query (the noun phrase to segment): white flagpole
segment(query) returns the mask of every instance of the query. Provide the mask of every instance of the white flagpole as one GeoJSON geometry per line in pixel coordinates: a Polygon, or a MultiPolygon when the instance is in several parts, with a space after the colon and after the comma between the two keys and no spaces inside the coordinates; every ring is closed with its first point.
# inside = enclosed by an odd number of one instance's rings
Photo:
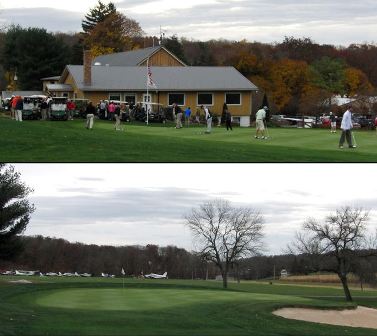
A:
{"type": "MultiPolygon", "coordinates": [[[[146,98],[148,104],[149,97],[149,57],[147,60],[147,96],[146,98]]],[[[146,105],[147,121],[147,126],[149,123],[149,116],[148,109],[148,105],[147,103],[146,105]]]]}

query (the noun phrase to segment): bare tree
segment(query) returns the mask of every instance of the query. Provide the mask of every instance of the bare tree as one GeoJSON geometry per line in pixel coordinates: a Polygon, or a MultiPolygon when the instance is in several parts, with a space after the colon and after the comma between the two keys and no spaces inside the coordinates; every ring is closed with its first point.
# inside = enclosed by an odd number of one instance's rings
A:
{"type": "Polygon", "coordinates": [[[220,270],[223,280],[223,287],[227,289],[227,282],[228,272],[232,264],[240,258],[249,256],[255,254],[261,250],[261,240],[263,236],[262,231],[263,218],[258,212],[250,208],[238,208],[232,207],[228,201],[220,199],[206,202],[200,205],[198,209],[192,209],[191,213],[185,216],[186,224],[190,229],[196,241],[200,253],[205,259],[214,263],[220,270]]]}
{"type": "Polygon", "coordinates": [[[348,285],[347,276],[350,272],[355,271],[355,266],[360,262],[360,258],[366,258],[370,250],[367,239],[367,229],[366,224],[369,218],[369,213],[361,208],[354,208],[347,206],[336,210],[334,214],[328,215],[322,223],[313,218],[308,218],[303,225],[303,232],[298,233],[294,242],[291,246],[291,250],[303,254],[310,256],[309,260],[314,261],[313,268],[319,270],[320,268],[318,261],[320,256],[332,256],[334,261],[333,265],[326,264],[326,270],[332,270],[337,274],[342,284],[347,302],[353,300],[348,285]]]}

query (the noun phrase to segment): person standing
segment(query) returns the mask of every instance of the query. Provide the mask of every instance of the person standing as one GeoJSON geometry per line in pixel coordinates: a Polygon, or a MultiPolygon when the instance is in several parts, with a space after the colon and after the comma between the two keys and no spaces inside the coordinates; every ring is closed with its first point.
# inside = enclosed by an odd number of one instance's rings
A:
{"type": "Polygon", "coordinates": [[[197,122],[200,127],[200,110],[198,107],[196,110],[195,118],[195,122],[197,122]]]}
{"type": "Polygon", "coordinates": [[[18,121],[22,122],[22,118],[23,102],[23,98],[21,96],[17,96],[16,99],[15,109],[16,121],[18,121]]]}
{"type": "Polygon", "coordinates": [[[189,127],[191,114],[191,109],[189,106],[185,111],[185,122],[187,127],[189,127]]]}
{"type": "Polygon", "coordinates": [[[376,130],[376,135],[377,133],[377,115],[374,121],[375,128],[376,130]]]}
{"type": "Polygon", "coordinates": [[[205,133],[209,134],[210,132],[211,134],[212,126],[212,115],[210,111],[207,106],[203,106],[203,104],[201,107],[204,111],[205,112],[205,116],[207,123],[207,129],[205,133]]]}
{"type": "Polygon", "coordinates": [[[256,131],[255,138],[258,139],[266,139],[264,121],[266,117],[266,112],[268,109],[267,105],[266,107],[265,105],[263,108],[257,111],[256,116],[256,131]],[[261,135],[261,137],[258,136],[261,135]]]}
{"type": "Polygon", "coordinates": [[[85,113],[86,113],[86,128],[89,129],[93,129],[94,122],[95,108],[95,107],[91,101],[89,101],[88,105],[87,105],[85,113]]]}
{"type": "Polygon", "coordinates": [[[45,98],[42,100],[41,107],[41,112],[42,120],[46,120],[47,118],[47,111],[48,107],[47,98],[45,98]]]}
{"type": "Polygon", "coordinates": [[[178,129],[182,128],[182,109],[175,103],[173,103],[173,114],[175,115],[176,119],[176,127],[174,128],[178,129]]]}
{"type": "Polygon", "coordinates": [[[15,96],[13,94],[8,103],[8,104],[10,111],[11,115],[11,119],[15,119],[15,108],[13,104],[14,100],[15,100],[15,96]]]}
{"type": "Polygon", "coordinates": [[[226,106],[226,109],[224,111],[225,114],[224,115],[226,126],[227,132],[230,129],[232,132],[232,127],[231,123],[232,121],[232,117],[230,112],[228,108],[226,106]]]}
{"type": "Polygon", "coordinates": [[[331,133],[336,133],[336,116],[332,113],[334,112],[330,112],[330,116],[329,116],[331,128],[331,133]]]}
{"type": "Polygon", "coordinates": [[[114,115],[116,107],[114,103],[113,104],[112,100],[108,106],[108,118],[110,121],[114,120],[114,115]]]}
{"type": "Polygon", "coordinates": [[[339,142],[339,148],[343,150],[343,145],[345,141],[346,140],[348,144],[349,148],[356,148],[356,146],[352,144],[352,135],[351,131],[353,127],[352,118],[352,105],[349,105],[348,109],[344,112],[342,119],[341,125],[342,133],[339,142]]]}
{"type": "Polygon", "coordinates": [[[76,106],[74,102],[70,100],[68,100],[67,103],[68,119],[69,120],[73,120],[73,117],[74,111],[76,108],[76,106]]]}

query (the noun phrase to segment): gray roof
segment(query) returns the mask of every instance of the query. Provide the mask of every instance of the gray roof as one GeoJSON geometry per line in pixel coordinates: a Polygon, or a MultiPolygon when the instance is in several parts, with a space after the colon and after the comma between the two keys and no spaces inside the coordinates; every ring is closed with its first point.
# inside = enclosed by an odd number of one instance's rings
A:
{"type": "MultiPolygon", "coordinates": [[[[259,89],[233,67],[151,67],[152,79],[156,84],[159,91],[225,91],[250,91],[259,89]]],[[[146,86],[147,68],[138,66],[131,67],[109,66],[92,66],[92,85],[87,87],[83,84],[83,66],[69,65],[68,70],[72,75],[78,88],[83,91],[146,91],[146,86]]]]}
{"type": "Polygon", "coordinates": [[[23,96],[21,97],[27,96],[38,95],[42,95],[46,94],[42,91],[2,91],[1,95],[2,97],[2,99],[10,98],[13,96],[11,95],[18,96],[23,96]]]}
{"type": "Polygon", "coordinates": [[[138,65],[145,60],[151,55],[161,48],[161,45],[156,47],[151,47],[143,49],[139,49],[125,52],[116,53],[105,55],[98,56],[94,59],[92,64],[99,63],[102,65],[119,66],[134,66],[138,65]]]}
{"type": "Polygon", "coordinates": [[[57,82],[60,78],[60,76],[51,76],[53,77],[49,77],[41,78],[42,81],[51,80],[57,80],[57,82]]]}
{"type": "Polygon", "coordinates": [[[46,86],[47,90],[52,91],[73,91],[73,89],[71,85],[67,84],[47,84],[46,86]]]}

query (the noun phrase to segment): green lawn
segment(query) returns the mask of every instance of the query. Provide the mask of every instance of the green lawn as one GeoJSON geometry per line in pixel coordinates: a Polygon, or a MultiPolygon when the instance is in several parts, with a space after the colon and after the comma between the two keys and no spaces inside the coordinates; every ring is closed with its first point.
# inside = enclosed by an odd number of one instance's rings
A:
{"type": "Polygon", "coordinates": [[[339,133],[331,134],[328,130],[314,129],[293,129],[269,128],[271,138],[265,141],[253,139],[255,130],[250,128],[234,128],[233,132],[228,132],[222,127],[213,127],[213,134],[204,134],[204,127],[195,126],[177,130],[172,123],[167,125],[155,124],[148,126],[140,124],[125,124],[125,132],[113,130],[113,123],[104,121],[96,121],[93,131],[85,129],[83,120],[64,121],[26,121],[19,123],[2,115],[0,119],[0,131],[1,137],[0,156],[2,162],[167,162],[377,162],[377,137],[375,131],[355,131],[358,148],[338,150],[339,133]]]}
{"type": "MultiPolygon", "coordinates": [[[[77,278],[43,278],[29,277],[33,284],[15,284],[8,281],[21,278],[2,276],[0,280],[0,335],[270,335],[298,335],[376,335],[376,330],[325,325],[284,319],[270,313],[277,308],[287,306],[306,306],[324,308],[353,308],[343,300],[343,291],[339,288],[291,285],[276,283],[272,284],[251,282],[231,283],[229,290],[222,290],[220,282],[210,281],[160,280],[138,280],[126,279],[124,289],[121,279],[77,278]]],[[[377,308],[376,291],[366,291],[352,290],[356,303],[377,308]]]]}

